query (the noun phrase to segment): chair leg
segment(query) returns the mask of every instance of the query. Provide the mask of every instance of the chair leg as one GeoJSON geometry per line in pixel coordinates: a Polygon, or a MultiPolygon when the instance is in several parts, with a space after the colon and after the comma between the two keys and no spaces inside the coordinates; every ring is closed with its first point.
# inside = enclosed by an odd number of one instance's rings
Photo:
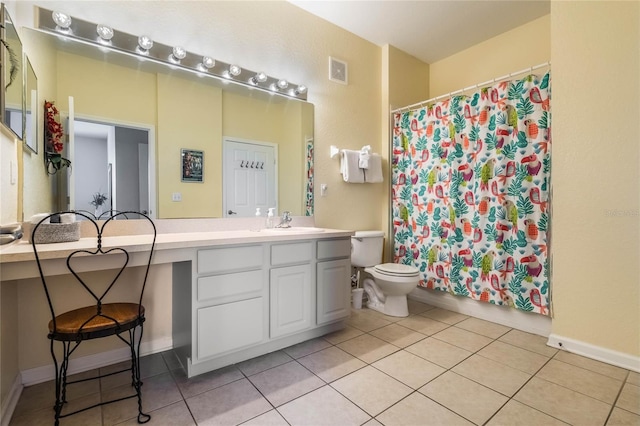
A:
{"type": "Polygon", "coordinates": [[[70,344],[67,342],[62,342],[63,348],[63,360],[59,365],[54,350],[54,342],[52,338],[50,342],[50,350],[54,364],[55,370],[55,387],[56,399],[54,407],[55,413],[55,425],[58,426],[61,415],[62,409],[66,401],[67,367],[68,369],[69,355],[69,350],[70,344]]]}
{"type": "Polygon", "coordinates": [[[132,368],[131,366],[132,374],[132,384],[136,390],[138,405],[138,409],[139,413],[137,419],[139,424],[147,423],[152,417],[148,414],[142,412],[142,396],[141,392],[142,382],[140,379],[140,343],[142,339],[143,331],[143,326],[141,323],[140,328],[140,337],[136,346],[135,328],[128,331],[129,332],[132,368]]]}

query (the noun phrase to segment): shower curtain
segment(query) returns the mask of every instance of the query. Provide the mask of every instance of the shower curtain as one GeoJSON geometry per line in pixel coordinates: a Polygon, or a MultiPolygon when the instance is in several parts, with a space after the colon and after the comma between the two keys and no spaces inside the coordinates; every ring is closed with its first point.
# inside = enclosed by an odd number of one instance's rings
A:
{"type": "Polygon", "coordinates": [[[551,127],[550,122],[550,73],[540,77],[530,75],[521,80],[500,82],[468,96],[457,96],[417,109],[394,114],[392,166],[392,197],[394,244],[394,262],[418,266],[421,273],[420,286],[499,305],[506,305],[525,311],[550,315],[549,260],[548,254],[551,127]]]}

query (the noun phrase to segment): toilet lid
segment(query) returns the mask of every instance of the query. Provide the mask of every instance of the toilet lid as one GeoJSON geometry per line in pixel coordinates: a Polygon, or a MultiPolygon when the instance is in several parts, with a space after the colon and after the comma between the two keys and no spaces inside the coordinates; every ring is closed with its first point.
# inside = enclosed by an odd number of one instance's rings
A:
{"type": "Polygon", "coordinates": [[[398,276],[413,276],[419,274],[419,269],[413,266],[401,264],[391,263],[386,263],[384,264],[376,265],[375,268],[376,271],[384,274],[398,276]]]}

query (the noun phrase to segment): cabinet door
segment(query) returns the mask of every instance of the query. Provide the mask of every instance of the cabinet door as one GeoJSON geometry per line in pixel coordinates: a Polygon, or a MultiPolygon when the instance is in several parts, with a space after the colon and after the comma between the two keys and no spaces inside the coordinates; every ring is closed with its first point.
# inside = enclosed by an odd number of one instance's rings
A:
{"type": "Polygon", "coordinates": [[[197,318],[197,357],[201,359],[261,342],[263,338],[263,298],[259,297],[252,299],[198,309],[197,318]]]}
{"type": "Polygon", "coordinates": [[[300,265],[288,267],[271,269],[270,278],[270,337],[273,338],[303,330],[311,326],[311,265],[300,265]]]}
{"type": "Polygon", "coordinates": [[[317,323],[318,325],[338,320],[350,316],[350,273],[351,265],[349,259],[344,259],[317,263],[317,323]]]}

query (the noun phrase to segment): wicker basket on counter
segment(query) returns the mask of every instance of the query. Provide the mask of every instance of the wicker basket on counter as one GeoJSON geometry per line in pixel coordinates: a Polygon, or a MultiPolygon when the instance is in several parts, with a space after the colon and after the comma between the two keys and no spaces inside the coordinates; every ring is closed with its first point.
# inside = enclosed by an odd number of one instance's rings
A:
{"type": "Polygon", "coordinates": [[[67,223],[41,224],[38,228],[34,239],[36,244],[40,244],[57,243],[78,241],[80,238],[80,222],[74,222],[72,223],[67,223]]]}

